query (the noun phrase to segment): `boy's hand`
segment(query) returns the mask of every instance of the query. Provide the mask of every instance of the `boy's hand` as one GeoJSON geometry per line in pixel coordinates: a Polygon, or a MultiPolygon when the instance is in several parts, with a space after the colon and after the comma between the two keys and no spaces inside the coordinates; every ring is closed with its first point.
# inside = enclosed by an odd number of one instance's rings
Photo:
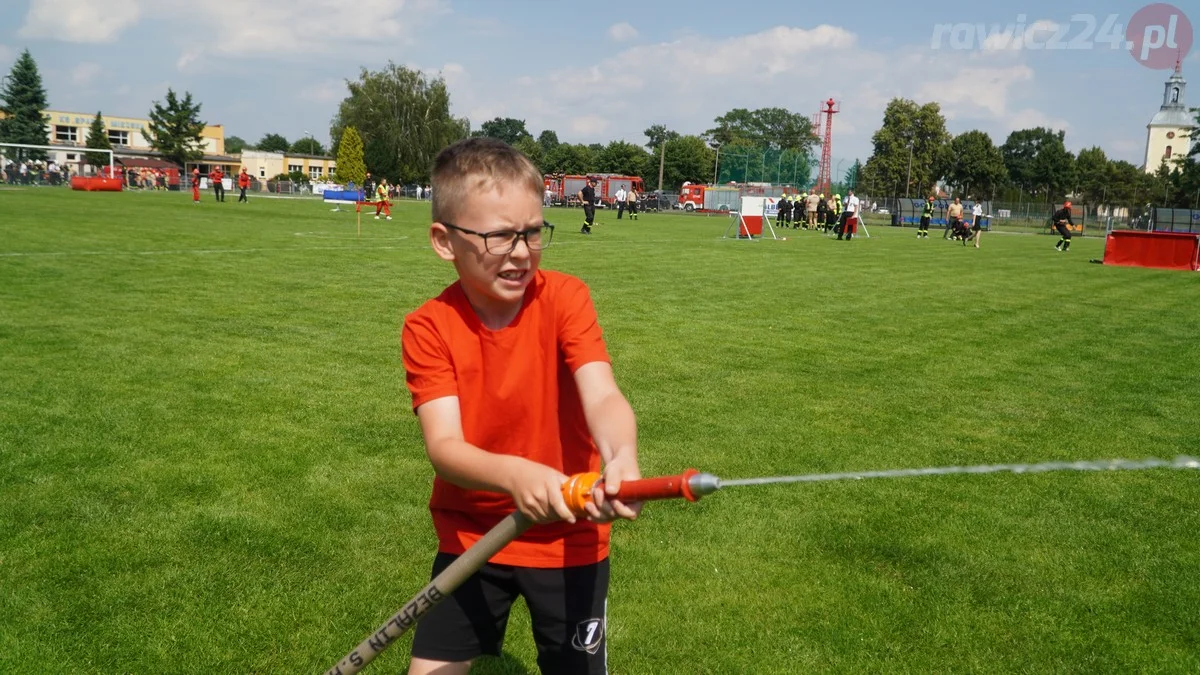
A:
{"type": "Polygon", "coordinates": [[[550,467],[531,461],[523,460],[510,479],[509,492],[520,512],[537,524],[543,524],[563,520],[573,524],[577,519],[567,506],[562,494],[562,486],[569,479],[566,475],[550,467]]]}
{"type": "Polygon", "coordinates": [[[636,519],[642,507],[641,502],[627,504],[611,497],[618,493],[622,481],[640,479],[641,475],[636,460],[618,456],[607,464],[603,473],[603,490],[599,487],[593,489],[593,501],[585,506],[589,520],[599,523],[607,523],[619,518],[636,519]]]}

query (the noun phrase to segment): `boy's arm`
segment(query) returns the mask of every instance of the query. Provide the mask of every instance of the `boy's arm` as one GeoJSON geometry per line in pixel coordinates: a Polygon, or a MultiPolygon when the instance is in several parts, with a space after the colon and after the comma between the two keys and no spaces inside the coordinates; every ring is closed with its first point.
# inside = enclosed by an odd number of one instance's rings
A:
{"type": "Polygon", "coordinates": [[[458,396],[448,396],[428,401],[416,409],[428,455],[437,475],[453,484],[466,489],[505,493],[512,497],[519,510],[536,523],[565,520],[574,524],[575,518],[562,497],[561,487],[568,477],[550,467],[519,457],[488,452],[465,441],[461,425],[461,416],[458,396]]]}
{"type": "Polygon", "coordinates": [[[611,365],[604,361],[594,361],[581,366],[575,371],[574,378],[579,391],[583,410],[589,429],[604,462],[604,492],[596,490],[593,495],[594,504],[586,505],[591,520],[608,521],[616,517],[635,519],[640,511],[640,504],[628,505],[608,497],[617,493],[622,481],[641,479],[637,455],[637,435],[636,420],[633,410],[615,382],[611,365]]]}

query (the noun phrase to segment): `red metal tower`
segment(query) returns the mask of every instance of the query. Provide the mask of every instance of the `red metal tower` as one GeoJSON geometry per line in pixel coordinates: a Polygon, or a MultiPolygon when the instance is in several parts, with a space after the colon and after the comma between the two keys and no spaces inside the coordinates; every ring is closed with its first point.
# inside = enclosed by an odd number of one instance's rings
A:
{"type": "Polygon", "coordinates": [[[818,129],[821,114],[825,117],[825,124],[821,152],[821,158],[815,191],[822,194],[829,194],[832,182],[831,169],[831,139],[833,115],[841,111],[835,99],[830,98],[823,103],[823,108],[818,114],[818,129]]]}

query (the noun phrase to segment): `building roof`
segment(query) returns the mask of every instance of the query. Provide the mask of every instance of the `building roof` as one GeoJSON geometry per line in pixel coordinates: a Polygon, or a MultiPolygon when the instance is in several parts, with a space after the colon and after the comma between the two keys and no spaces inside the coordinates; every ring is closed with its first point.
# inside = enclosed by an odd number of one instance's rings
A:
{"type": "Polygon", "coordinates": [[[114,161],[128,168],[178,169],[177,165],[170,161],[148,157],[129,157],[115,156],[114,161]]]}
{"type": "Polygon", "coordinates": [[[1185,109],[1165,108],[1155,114],[1148,126],[1155,127],[1170,127],[1174,128],[1183,127],[1190,127],[1197,124],[1196,116],[1185,109]]]}

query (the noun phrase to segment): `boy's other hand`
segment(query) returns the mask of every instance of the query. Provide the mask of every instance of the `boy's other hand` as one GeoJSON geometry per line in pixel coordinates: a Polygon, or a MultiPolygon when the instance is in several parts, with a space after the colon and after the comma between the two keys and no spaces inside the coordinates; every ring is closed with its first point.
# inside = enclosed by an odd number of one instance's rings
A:
{"type": "Polygon", "coordinates": [[[511,478],[509,491],[518,509],[527,517],[537,524],[543,524],[563,520],[573,524],[577,518],[569,509],[562,495],[562,486],[569,479],[566,475],[550,467],[524,459],[511,478]]]}
{"type": "Polygon", "coordinates": [[[639,515],[642,505],[639,501],[627,504],[612,497],[618,493],[622,482],[628,480],[637,480],[642,477],[636,460],[625,456],[618,456],[607,464],[603,473],[603,488],[597,487],[593,489],[593,501],[585,506],[589,520],[599,523],[610,522],[618,518],[633,520],[639,515]]]}

